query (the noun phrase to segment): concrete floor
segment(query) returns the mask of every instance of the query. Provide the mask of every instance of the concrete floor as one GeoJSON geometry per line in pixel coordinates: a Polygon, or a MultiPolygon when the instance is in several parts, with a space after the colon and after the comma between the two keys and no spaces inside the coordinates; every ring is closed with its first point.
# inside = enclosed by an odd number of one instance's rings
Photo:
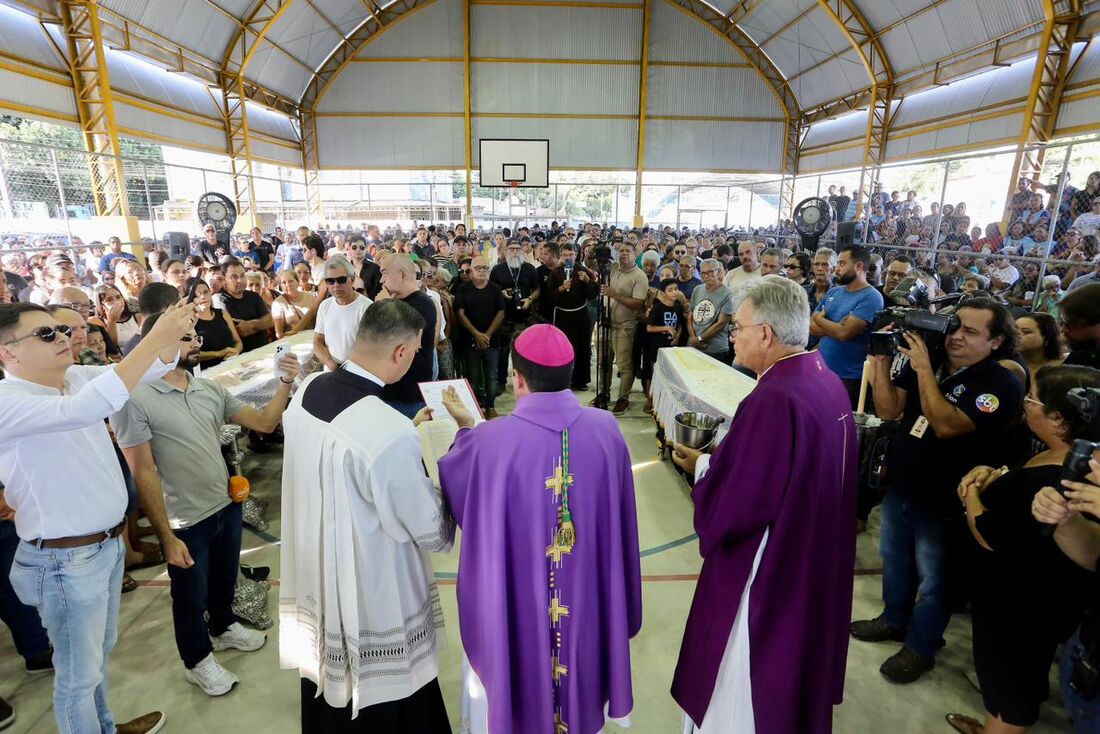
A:
{"type": "MultiPolygon", "coordinates": [[[[258,732],[280,734],[299,731],[299,686],[294,672],[279,670],[274,627],[267,645],[255,653],[218,653],[222,663],[241,677],[240,685],[223,698],[211,699],[184,681],[173,640],[167,575],[162,567],[135,573],[143,586],[122,599],[119,642],[111,661],[110,698],[117,719],[124,721],[153,709],[167,713],[165,732],[258,732]]],[[[691,500],[686,486],[667,462],[658,461],[652,420],[641,411],[641,397],[619,421],[633,456],[642,554],[644,625],[632,646],[635,706],[632,731],[641,734],[678,734],[682,716],[668,692],[700,561],[693,533],[691,500]]],[[[950,711],[981,715],[981,699],[963,677],[970,664],[970,626],[968,617],[956,616],[947,632],[948,646],[939,656],[936,669],[911,687],[892,686],[878,673],[880,662],[897,650],[895,645],[851,642],[844,704],[835,709],[835,732],[917,734],[953,731],[942,718],[950,711]]],[[[16,706],[18,717],[9,733],[56,731],[51,709],[52,679],[26,677],[6,627],[0,631],[0,695],[16,706]]],[[[456,734],[461,656],[454,586],[458,551],[434,557],[447,626],[448,648],[442,652],[440,680],[456,734]]],[[[859,537],[853,613],[856,619],[877,615],[881,607],[876,513],[872,517],[870,530],[859,537]]],[[[245,466],[256,494],[271,500],[269,535],[280,537],[278,514],[281,454],[251,457],[245,466]]],[[[272,578],[278,578],[279,554],[277,546],[246,528],[242,556],[244,563],[272,566],[272,578]]],[[[1056,696],[1044,709],[1035,734],[1069,731],[1069,725],[1058,701],[1056,696]]],[[[509,412],[514,400],[508,392],[497,403],[502,413],[509,412]]],[[[274,615],[278,595],[271,593],[271,610],[274,615]]]]}

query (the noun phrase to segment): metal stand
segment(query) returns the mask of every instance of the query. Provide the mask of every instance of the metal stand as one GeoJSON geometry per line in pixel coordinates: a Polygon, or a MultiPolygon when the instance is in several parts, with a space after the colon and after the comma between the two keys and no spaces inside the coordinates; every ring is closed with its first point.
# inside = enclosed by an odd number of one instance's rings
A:
{"type": "MultiPolygon", "coordinates": [[[[610,300],[608,296],[600,295],[598,300],[596,332],[597,336],[595,388],[596,396],[593,406],[603,409],[608,409],[610,405],[610,383],[611,377],[609,369],[605,373],[605,366],[610,364],[612,358],[610,340],[611,334],[610,311],[610,300]]],[[[599,282],[601,289],[610,284],[610,271],[609,266],[602,266],[599,273],[599,282]]]]}

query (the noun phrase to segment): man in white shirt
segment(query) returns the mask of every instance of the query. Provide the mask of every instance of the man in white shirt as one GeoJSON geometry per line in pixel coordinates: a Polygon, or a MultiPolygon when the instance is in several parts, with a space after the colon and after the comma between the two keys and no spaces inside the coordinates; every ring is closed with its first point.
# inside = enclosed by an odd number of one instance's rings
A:
{"type": "Polygon", "coordinates": [[[1097,196],[1092,199],[1091,206],[1091,212],[1086,212],[1079,215],[1073,223],[1073,227],[1080,231],[1082,238],[1091,235],[1096,235],[1100,228],[1100,196],[1097,196]]]}
{"type": "Polygon", "coordinates": [[[1001,256],[994,259],[993,263],[994,267],[990,268],[988,275],[990,279],[990,286],[993,293],[998,294],[1008,290],[1020,277],[1020,271],[1014,266],[1013,266],[1007,257],[1001,256]]]}
{"type": "MultiPolygon", "coordinates": [[[[125,531],[126,488],[104,419],[124,406],[137,384],[161,377],[175,366],[179,340],[195,322],[191,305],[171,307],[154,328],[119,364],[106,367],[73,366],[67,327],[58,324],[45,309],[28,303],[0,305],[0,364],[7,376],[0,384],[0,481],[5,487],[4,500],[15,512],[16,530],[21,540],[9,580],[23,603],[37,608],[53,645],[55,670],[54,711],[61,734],[117,731],[107,703],[108,658],[116,640],[125,549],[120,534],[125,531]]],[[[116,727],[119,734],[150,734],[163,728],[164,714],[154,712],[116,727]]]]}
{"type": "Polygon", "coordinates": [[[335,370],[346,360],[355,341],[361,319],[372,300],[354,291],[355,267],[342,255],[335,255],[324,263],[325,281],[331,298],[324,299],[318,307],[314,335],[314,354],[328,372],[335,370]]]}
{"type": "Polygon", "coordinates": [[[739,286],[761,276],[758,245],[752,241],[745,240],[738,243],[738,255],[742,265],[729,271],[723,280],[723,284],[732,291],[736,291],[739,286]]]}
{"type": "MultiPolygon", "coordinates": [[[[392,734],[451,734],[438,680],[438,647],[445,634],[429,553],[450,550],[456,529],[425,471],[416,425],[382,399],[383,385],[397,383],[414,362],[427,322],[417,309],[395,297],[374,303],[365,313],[348,359],[335,371],[313,375],[302,385],[283,417],[287,448],[283,463],[279,660],[283,669],[296,669],[301,680],[302,734],[362,731],[392,734]]],[[[417,422],[427,418],[427,409],[417,415],[417,422]]]]}

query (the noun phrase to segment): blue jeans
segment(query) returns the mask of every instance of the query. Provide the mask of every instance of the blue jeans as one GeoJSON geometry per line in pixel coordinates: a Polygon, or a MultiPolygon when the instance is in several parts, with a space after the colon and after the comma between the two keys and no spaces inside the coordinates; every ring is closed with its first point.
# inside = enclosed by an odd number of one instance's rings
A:
{"type": "Polygon", "coordinates": [[[497,368],[501,347],[491,347],[481,350],[471,346],[464,356],[466,373],[476,391],[483,380],[484,392],[478,396],[484,410],[494,409],[497,392],[497,368]]]}
{"type": "Polygon", "coordinates": [[[1059,675],[1061,691],[1068,715],[1073,723],[1075,734],[1100,734],[1100,697],[1090,700],[1085,699],[1072,689],[1070,683],[1074,657],[1084,654],[1084,646],[1080,643],[1079,630],[1063,645],[1059,665],[1059,675]]]}
{"type": "Polygon", "coordinates": [[[0,522],[0,619],[10,628],[18,654],[28,659],[44,656],[49,650],[49,640],[36,609],[21,602],[10,584],[9,575],[19,542],[13,522],[0,522]]]}
{"type": "Polygon", "coordinates": [[[186,668],[191,669],[213,651],[210,637],[222,635],[237,619],[231,608],[239,569],[242,528],[242,509],[240,504],[231,503],[213,515],[188,528],[175,531],[176,537],[186,544],[195,565],[185,569],[169,564],[167,568],[170,579],[174,630],[177,649],[186,668]],[[209,611],[209,622],[203,617],[209,611]]]}
{"type": "Polygon", "coordinates": [[[905,645],[922,656],[933,656],[945,643],[943,636],[951,615],[951,600],[949,572],[949,532],[946,520],[931,510],[912,501],[905,492],[892,488],[887,491],[883,502],[880,550],[884,563],[882,587],[886,622],[892,627],[908,630],[905,645]]]}
{"type": "Polygon", "coordinates": [[[11,571],[11,585],[24,603],[37,608],[54,649],[54,709],[60,734],[116,733],[115,723],[108,706],[108,673],[109,655],[117,640],[118,618],[125,549],[121,536],[101,542],[69,549],[38,548],[24,541],[19,544],[11,571]]]}

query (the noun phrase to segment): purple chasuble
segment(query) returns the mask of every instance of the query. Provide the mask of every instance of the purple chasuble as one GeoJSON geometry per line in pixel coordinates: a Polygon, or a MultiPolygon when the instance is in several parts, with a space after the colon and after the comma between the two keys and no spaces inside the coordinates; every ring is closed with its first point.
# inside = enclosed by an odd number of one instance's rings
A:
{"type": "Polygon", "coordinates": [[[749,590],[749,656],[755,731],[768,734],[813,734],[832,731],[832,707],[842,701],[854,577],[858,459],[855,427],[846,390],[815,351],[781,359],[762,375],[756,387],[740,406],[704,477],[694,487],[695,523],[703,562],[672,686],[673,697],[698,726],[702,724],[755,555],[767,528],[769,535],[755,580],[749,590]]]}
{"type": "Polygon", "coordinates": [[[611,717],[625,717],[633,709],[629,641],[641,628],[641,574],[633,480],[628,449],[612,414],[581,406],[569,390],[551,393],[535,393],[520,398],[513,414],[460,432],[450,452],[439,463],[442,489],[462,533],[457,592],[462,643],[470,664],[486,689],[490,734],[549,734],[557,730],[556,716],[572,734],[595,734],[605,725],[605,703],[611,717]],[[569,553],[553,553],[562,498],[555,482],[562,465],[562,430],[568,429],[569,508],[577,535],[569,553]]]}

